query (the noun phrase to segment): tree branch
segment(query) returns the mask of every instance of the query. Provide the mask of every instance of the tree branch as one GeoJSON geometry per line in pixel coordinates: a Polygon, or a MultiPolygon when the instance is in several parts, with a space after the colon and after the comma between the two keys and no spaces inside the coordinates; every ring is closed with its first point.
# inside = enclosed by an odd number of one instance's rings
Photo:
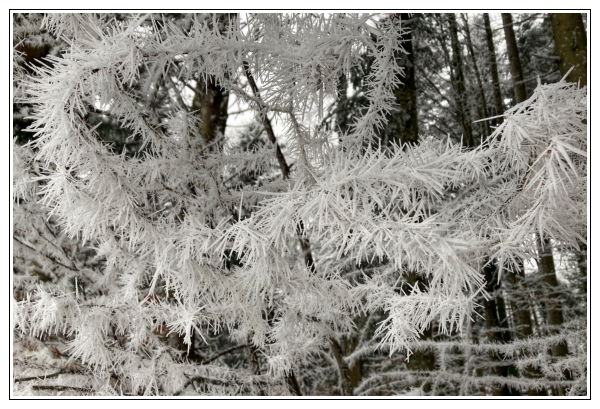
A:
{"type": "Polygon", "coordinates": [[[83,392],[92,392],[94,391],[90,388],[84,388],[71,386],[61,385],[33,385],[32,388],[34,390],[51,390],[62,391],[71,390],[83,392]]]}
{"type": "MultiPolygon", "coordinates": [[[[267,115],[267,112],[261,112],[261,119],[270,142],[276,146],[276,156],[284,179],[289,179],[290,169],[277,142],[277,139],[274,133],[270,120],[267,115]]],[[[250,69],[249,65],[247,61],[243,61],[243,65],[244,71],[254,95],[261,103],[262,106],[266,106],[265,105],[261,98],[259,90],[250,69]]]]}
{"type": "Polygon", "coordinates": [[[208,364],[214,361],[222,356],[230,353],[236,350],[243,348],[247,346],[246,344],[242,345],[238,345],[227,349],[205,360],[201,361],[201,364],[204,365],[208,364]]]}
{"type": "Polygon", "coordinates": [[[78,269],[74,267],[70,267],[58,261],[54,258],[43,253],[29,245],[23,242],[14,236],[13,235],[13,240],[17,241],[20,244],[24,246],[32,251],[45,257],[56,264],[57,264],[72,271],[76,271],[79,272],[79,269],[78,269]]]}
{"type": "Polygon", "coordinates": [[[13,379],[15,383],[31,381],[32,380],[43,380],[53,378],[67,372],[65,370],[61,370],[57,372],[49,375],[43,375],[28,377],[23,378],[19,378],[13,379]]]}

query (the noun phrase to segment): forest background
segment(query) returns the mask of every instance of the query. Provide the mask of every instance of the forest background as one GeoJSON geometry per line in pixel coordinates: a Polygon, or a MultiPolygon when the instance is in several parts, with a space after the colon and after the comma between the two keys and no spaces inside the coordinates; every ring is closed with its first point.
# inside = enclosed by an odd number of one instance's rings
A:
{"type": "MultiPolygon", "coordinates": [[[[148,268],[141,259],[111,260],[99,238],[68,234],[60,215],[52,215],[53,202],[38,203],[35,196],[46,189],[43,166],[36,164],[36,149],[42,149],[39,135],[25,130],[37,121],[35,97],[26,96],[33,77],[44,75],[43,64],[54,65],[85,30],[123,25],[132,17],[124,14],[94,15],[92,20],[55,18],[33,13],[13,14],[14,77],[13,132],[15,169],[13,177],[13,294],[16,322],[13,334],[13,394],[104,394],[325,395],[376,396],[399,395],[587,396],[588,296],[587,245],[581,239],[574,245],[543,237],[534,238],[535,256],[518,260],[520,268],[504,272],[494,259],[482,265],[483,291],[470,299],[474,306],[469,318],[448,331],[439,317],[429,321],[408,348],[391,348],[378,324],[391,320],[389,308],[351,316],[346,323],[328,322],[336,328],[319,345],[301,346],[307,349],[297,358],[294,351],[280,353],[291,361],[279,365],[266,350],[275,347],[257,339],[258,326],[206,323],[194,332],[171,316],[153,317],[148,327],[151,341],[137,339],[114,322],[103,333],[101,343],[107,348],[128,351],[140,361],[121,371],[102,364],[78,337],[85,332],[82,322],[75,324],[65,297],[72,297],[77,305],[90,305],[113,291],[124,292],[129,284],[120,280],[114,289],[105,274],[112,265],[142,270],[148,268]],[[51,302],[62,317],[50,323],[39,312],[47,311],[51,302]],[[28,186],[18,178],[28,173],[28,186]],[[161,355],[169,355],[168,363],[160,362],[161,355]]],[[[403,72],[395,74],[402,85],[393,88],[394,110],[385,113],[385,122],[362,152],[367,159],[371,150],[396,150],[437,140],[474,150],[499,130],[513,108],[530,100],[542,84],[575,83],[570,91],[587,87],[587,14],[577,13],[424,13],[384,15],[381,20],[402,21],[402,51],[392,53],[403,72]]],[[[260,114],[262,79],[253,80],[251,65],[245,65],[241,83],[227,77],[187,77],[177,74],[177,63],[162,71],[140,66],[140,80],[126,91],[142,101],[152,127],[159,128],[163,120],[177,118],[177,109],[199,120],[190,123],[210,155],[238,155],[243,165],[245,153],[255,154],[253,165],[238,172],[223,168],[219,185],[235,193],[253,186],[273,188],[292,173],[299,157],[293,134],[275,115],[260,114]]],[[[310,132],[330,132],[340,145],[369,108],[369,80],[377,60],[368,51],[358,50],[359,59],[331,82],[336,89],[322,87],[300,126],[310,132]]],[[[113,151],[131,159],[149,152],[143,138],[132,138],[125,119],[111,114],[111,101],[88,103],[82,121],[93,126],[98,138],[113,151]]],[[[130,284],[142,301],[178,308],[177,295],[169,295],[169,279],[154,280],[152,275],[130,284]]],[[[361,283],[361,275],[394,267],[386,257],[355,263],[350,259],[334,262],[342,279],[361,283]]],[[[407,269],[393,288],[398,296],[432,292],[431,277],[407,269]]],[[[183,13],[151,14],[139,26],[189,29],[193,18],[183,13]]],[[[314,266],[325,266],[329,261],[325,253],[312,255],[308,239],[300,233],[300,249],[310,275],[314,266]]],[[[252,197],[233,194],[239,205],[224,208],[239,222],[252,217],[252,197]]],[[[231,272],[246,265],[245,255],[224,246],[221,270],[231,272]]],[[[185,212],[185,206],[163,196],[159,216],[173,223],[185,212]]],[[[204,15],[214,32],[227,33],[230,15],[204,15]]],[[[265,310],[261,332],[276,328],[276,310],[265,310]]],[[[460,187],[444,192],[449,197],[462,194],[460,187]]],[[[370,41],[377,45],[377,31],[370,30],[370,41]]]]}

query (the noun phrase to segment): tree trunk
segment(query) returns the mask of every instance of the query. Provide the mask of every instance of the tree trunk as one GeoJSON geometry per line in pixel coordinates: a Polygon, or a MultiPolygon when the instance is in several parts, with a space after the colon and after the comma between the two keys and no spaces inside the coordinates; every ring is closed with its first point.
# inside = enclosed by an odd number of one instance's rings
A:
{"type": "MultiPolygon", "coordinates": [[[[484,301],[484,307],[486,322],[486,327],[490,329],[487,333],[488,340],[493,343],[509,343],[511,340],[510,332],[498,330],[500,328],[508,328],[508,323],[506,319],[506,313],[504,305],[504,300],[499,294],[499,287],[498,278],[496,273],[497,267],[493,264],[488,264],[483,270],[486,282],[486,291],[492,296],[484,301]]],[[[499,365],[494,367],[494,371],[496,375],[506,377],[519,375],[514,365],[499,365]]],[[[510,388],[505,384],[499,389],[495,389],[492,393],[496,396],[517,396],[521,394],[518,391],[510,388]]],[[[497,364],[503,361],[504,357],[500,354],[490,352],[490,357],[493,363],[497,364]]]]}
{"type": "Polygon", "coordinates": [[[566,79],[569,82],[579,82],[580,87],[587,86],[587,37],[581,13],[550,13],[556,52],[560,59],[558,66],[562,76],[565,76],[569,70],[574,67],[566,79]]]}
{"type": "MultiPolygon", "coordinates": [[[[350,379],[353,390],[359,385],[362,380],[361,361],[360,359],[357,359],[352,367],[349,367],[350,371],[350,379]]],[[[356,350],[359,343],[359,338],[356,334],[350,337],[344,337],[344,344],[346,352],[345,355],[349,355],[356,350]]]]}
{"type": "Polygon", "coordinates": [[[580,276],[581,276],[581,281],[580,290],[582,294],[587,294],[587,244],[579,243],[580,250],[577,253],[577,258],[580,276]]]}
{"type": "MultiPolygon", "coordinates": [[[[255,375],[261,375],[260,367],[257,353],[257,349],[251,342],[252,335],[250,334],[247,339],[247,346],[245,346],[248,363],[249,368],[251,372],[255,375]]],[[[259,387],[258,394],[260,396],[265,396],[267,395],[265,391],[262,387],[259,387]]]]}
{"type": "MultiPolygon", "coordinates": [[[[579,87],[587,86],[587,36],[581,13],[550,13],[556,52],[560,59],[558,66],[562,76],[566,75],[569,70],[573,68],[565,80],[569,82],[579,83],[579,87]]],[[[551,253],[541,257],[539,266],[540,272],[544,277],[544,283],[554,289],[558,284],[550,245],[548,241],[543,244],[538,242],[543,251],[551,253]]],[[[547,317],[549,325],[562,325],[564,320],[559,302],[548,301],[547,317]]],[[[582,290],[587,294],[587,245],[580,243],[580,251],[577,256],[580,273],[586,284],[582,290]]],[[[568,346],[563,343],[552,348],[552,356],[565,356],[568,352],[568,346]]],[[[553,298],[557,298],[555,293],[553,298]]]]}
{"type": "MultiPolygon", "coordinates": [[[[471,38],[467,14],[462,15],[465,28],[466,41],[477,83],[478,91],[481,107],[481,111],[483,118],[489,118],[487,107],[484,89],[483,88],[482,80],[477,64],[475,51],[473,45],[471,38]]],[[[482,141],[488,137],[491,133],[489,122],[487,120],[482,122],[483,124],[483,130],[484,136],[482,137],[482,141]]]]}
{"type": "MultiPolygon", "coordinates": [[[[524,339],[533,336],[533,323],[531,317],[531,312],[527,299],[520,295],[520,283],[525,273],[521,264],[521,269],[513,274],[507,274],[508,281],[511,285],[513,294],[517,293],[520,296],[510,296],[510,303],[516,328],[515,334],[517,339],[524,339]]],[[[539,368],[532,366],[527,366],[521,373],[526,377],[532,379],[539,378],[544,376],[539,368]]],[[[541,389],[531,388],[527,391],[529,396],[547,396],[547,389],[541,389]]]]}
{"type": "MultiPolygon", "coordinates": [[[[402,83],[395,92],[396,101],[400,112],[394,112],[392,121],[396,127],[395,131],[395,143],[400,144],[415,144],[418,139],[417,105],[416,92],[415,69],[415,59],[412,34],[412,30],[402,36],[402,45],[408,54],[400,53],[397,57],[397,63],[404,68],[405,75],[402,79],[402,83]]],[[[403,26],[414,27],[415,18],[410,18],[407,13],[399,14],[403,26]]]]}
{"type": "Polygon", "coordinates": [[[228,114],[228,107],[229,93],[225,90],[211,78],[209,77],[206,82],[200,79],[198,80],[194,97],[192,104],[192,111],[197,111],[196,115],[200,121],[198,125],[200,133],[204,140],[208,143],[213,142],[216,138],[220,138],[224,135],[228,114]]]}
{"type": "MultiPolygon", "coordinates": [[[[485,290],[491,295],[491,299],[485,299],[483,303],[485,315],[486,327],[490,330],[486,332],[489,341],[495,343],[509,343],[511,340],[511,333],[507,329],[509,328],[505,301],[500,292],[500,284],[497,273],[497,266],[492,262],[483,268],[483,273],[486,283],[485,290]],[[498,330],[499,328],[506,328],[507,330],[498,330]]],[[[488,46],[491,50],[492,58],[492,76],[495,81],[494,91],[497,109],[503,110],[499,88],[496,61],[492,42],[490,48],[491,28],[488,33],[488,46]]],[[[518,377],[518,371],[514,365],[498,365],[493,367],[492,371],[498,376],[508,377],[513,376],[518,377]]],[[[496,396],[520,396],[519,390],[512,389],[505,385],[500,388],[495,388],[491,393],[496,396]]],[[[490,351],[490,358],[493,363],[498,364],[504,360],[504,356],[490,351]]],[[[489,25],[489,17],[484,14],[484,20],[486,23],[486,32],[489,25]]],[[[476,64],[471,44],[470,49],[473,60],[473,64],[476,69],[476,64]]],[[[478,80],[481,91],[483,88],[481,82],[478,80]]],[[[469,32],[467,42],[470,43],[470,34],[469,32]]],[[[465,21],[466,28],[468,32],[468,23],[465,21]]],[[[484,99],[483,91],[481,97],[484,99]]]]}
{"type": "MultiPolygon", "coordinates": [[[[199,132],[208,145],[224,136],[225,128],[228,117],[228,110],[229,92],[224,89],[215,81],[214,77],[210,76],[206,78],[199,77],[196,84],[194,97],[192,103],[192,111],[196,111],[199,121],[199,132]]],[[[224,13],[218,15],[216,22],[218,27],[214,27],[222,34],[226,31],[228,26],[237,16],[224,13]]],[[[212,28],[213,22],[207,24],[212,28]]],[[[213,149],[218,148],[219,142],[213,149]]]]}
{"type": "MultiPolygon", "coordinates": [[[[513,312],[513,318],[517,327],[517,329],[515,333],[517,338],[521,339],[529,337],[533,335],[533,327],[531,317],[531,313],[527,300],[522,300],[521,297],[511,296],[510,299],[511,308],[513,312]]],[[[513,292],[519,292],[519,285],[524,275],[522,268],[520,271],[507,275],[508,280],[511,285],[513,292]]]]}
{"type": "Polygon", "coordinates": [[[509,13],[502,13],[502,21],[503,19],[505,37],[510,65],[511,75],[517,104],[527,100],[527,95],[520,59],[515,35],[513,27],[512,15],[509,13]]]}
{"type": "Polygon", "coordinates": [[[331,337],[330,342],[331,348],[334,354],[339,369],[343,396],[354,396],[354,388],[352,385],[351,376],[351,372],[348,366],[343,357],[343,352],[341,346],[335,338],[331,337]]]}
{"type": "Polygon", "coordinates": [[[287,383],[290,390],[296,396],[302,396],[301,390],[297,379],[292,369],[286,376],[287,383]]]}
{"type": "MultiPolygon", "coordinates": [[[[483,14],[486,36],[489,55],[490,69],[494,94],[494,98],[496,113],[496,115],[502,115],[504,112],[504,106],[500,86],[495,49],[493,38],[493,34],[488,13],[483,14]]],[[[499,125],[502,121],[502,118],[496,118],[495,124],[499,125]]]]}
{"type": "MultiPolygon", "coordinates": [[[[544,240],[543,242],[538,239],[539,265],[539,271],[545,287],[545,298],[547,322],[550,327],[550,333],[556,333],[558,332],[554,326],[560,326],[564,324],[564,320],[561,301],[557,292],[559,285],[556,274],[554,260],[552,254],[552,248],[549,240],[544,240]]],[[[568,348],[566,344],[560,344],[552,347],[552,356],[566,356],[568,353],[568,348]]]]}
{"type": "MultiPolygon", "coordinates": [[[[544,285],[546,314],[546,318],[550,334],[556,334],[561,331],[557,328],[564,324],[564,319],[562,309],[562,305],[558,291],[559,284],[557,279],[551,244],[549,240],[542,240],[538,237],[537,242],[539,257],[538,266],[542,281],[544,285]]],[[[553,345],[551,349],[553,357],[564,357],[568,355],[568,345],[564,343],[553,345]]],[[[564,375],[567,380],[573,379],[570,372],[565,370],[564,375]]],[[[557,394],[562,395],[564,394],[563,388],[559,386],[556,389],[557,394]]]]}
{"type": "Polygon", "coordinates": [[[337,105],[335,109],[335,124],[337,128],[339,134],[340,142],[342,141],[343,135],[347,133],[350,127],[349,116],[349,104],[347,95],[348,85],[348,79],[346,74],[341,74],[338,79],[337,88],[337,105]]]}
{"type": "Polygon", "coordinates": [[[455,15],[451,12],[448,17],[453,55],[452,58],[452,62],[456,77],[455,86],[457,107],[464,134],[463,137],[463,144],[468,147],[474,147],[474,142],[470,120],[468,111],[465,81],[464,77],[461,47],[458,38],[457,24],[455,15]]]}

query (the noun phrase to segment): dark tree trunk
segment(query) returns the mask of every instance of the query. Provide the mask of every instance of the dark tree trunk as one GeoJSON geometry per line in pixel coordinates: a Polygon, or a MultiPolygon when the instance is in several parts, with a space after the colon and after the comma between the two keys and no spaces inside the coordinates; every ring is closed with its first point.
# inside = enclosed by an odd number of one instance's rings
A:
{"type": "MultiPolygon", "coordinates": [[[[508,323],[506,319],[506,312],[503,297],[499,294],[500,290],[497,274],[497,267],[493,264],[488,264],[483,270],[486,282],[486,291],[492,296],[484,301],[484,307],[487,331],[487,336],[490,342],[495,343],[509,343],[511,340],[510,332],[501,330],[499,328],[508,328],[508,323]]],[[[493,368],[496,375],[505,377],[512,376],[518,377],[518,372],[513,365],[498,365],[493,368]]],[[[520,394],[517,390],[511,389],[506,384],[501,387],[492,391],[493,395],[500,396],[519,396],[520,394]]],[[[498,364],[504,360],[504,356],[490,351],[490,357],[493,363],[498,364]]]]}
{"type": "MultiPolygon", "coordinates": [[[[556,329],[551,327],[560,326],[564,324],[564,319],[562,309],[562,304],[558,293],[557,292],[559,285],[556,274],[554,260],[552,254],[552,248],[548,239],[543,241],[538,240],[539,262],[539,272],[545,288],[545,294],[546,314],[547,322],[550,327],[550,333],[557,333],[556,329]]],[[[568,348],[566,344],[560,344],[552,347],[552,352],[553,356],[566,356],[568,353],[568,348]]]]}
{"type": "MultiPolygon", "coordinates": [[[[569,70],[573,68],[565,80],[578,83],[580,87],[587,86],[587,36],[581,13],[550,13],[556,52],[560,58],[559,67],[562,76],[566,75],[569,70]]],[[[553,258],[549,241],[538,242],[542,255],[539,265],[540,273],[544,276],[543,280],[549,289],[551,299],[547,303],[547,319],[549,325],[562,325],[564,321],[562,310],[557,294],[552,289],[558,286],[553,258]]],[[[587,245],[580,243],[580,251],[577,256],[580,273],[587,284],[587,245]]],[[[568,345],[560,344],[552,348],[552,356],[564,356],[568,355],[568,345]]],[[[567,379],[571,378],[570,373],[566,373],[567,379]]],[[[583,290],[587,293],[587,285],[583,290]]]]}
{"type": "Polygon", "coordinates": [[[343,352],[341,346],[335,338],[331,337],[330,342],[331,348],[335,357],[339,370],[342,388],[342,394],[345,396],[354,396],[354,388],[352,385],[352,379],[351,372],[348,366],[343,357],[343,352]]]}
{"type": "Polygon", "coordinates": [[[474,142],[470,120],[468,110],[466,90],[466,85],[464,76],[461,46],[458,39],[458,34],[456,18],[454,14],[450,13],[448,17],[453,55],[452,56],[452,63],[456,78],[455,84],[457,108],[463,130],[463,144],[468,147],[474,147],[474,142]]]}
{"type": "MultiPolygon", "coordinates": [[[[197,80],[194,98],[192,102],[192,111],[196,111],[199,121],[199,132],[208,145],[224,136],[225,128],[228,117],[228,110],[229,92],[220,86],[212,76],[204,78],[201,75],[197,80]]],[[[224,13],[218,15],[215,21],[221,34],[225,32],[228,26],[237,15],[224,13]]],[[[209,22],[208,25],[211,29],[214,22],[209,22]]]]}
{"type": "Polygon", "coordinates": [[[579,243],[580,250],[577,253],[577,258],[579,270],[581,281],[580,290],[582,294],[587,294],[587,245],[583,243],[579,243]]]}
{"type": "Polygon", "coordinates": [[[338,80],[337,89],[337,105],[335,109],[335,124],[339,132],[340,142],[341,142],[344,134],[348,131],[350,126],[349,119],[347,89],[348,91],[348,79],[346,74],[341,74],[338,80]]]}
{"type": "MultiPolygon", "coordinates": [[[[558,293],[559,285],[557,278],[550,240],[540,240],[538,236],[537,244],[539,256],[538,265],[539,273],[544,284],[546,315],[546,319],[549,329],[549,334],[556,334],[560,332],[559,328],[564,324],[564,319],[560,297],[558,293]]],[[[568,355],[568,345],[564,342],[551,347],[552,357],[564,357],[568,355]]],[[[571,380],[572,377],[569,371],[565,371],[564,375],[567,380],[571,380]]],[[[556,389],[560,395],[565,394],[561,386],[556,389]]]]}
{"type": "MultiPolygon", "coordinates": [[[[520,297],[516,297],[512,296],[510,299],[510,303],[513,314],[513,318],[517,327],[515,334],[520,339],[529,337],[533,335],[533,327],[531,317],[531,313],[527,300],[521,300],[520,297]]],[[[520,289],[519,286],[524,274],[522,270],[507,275],[508,280],[511,285],[511,290],[518,293],[520,289]]]]}
{"type": "MultiPolygon", "coordinates": [[[[502,115],[504,112],[504,106],[500,86],[495,49],[493,38],[493,34],[490,23],[489,14],[484,12],[483,16],[486,33],[486,37],[489,55],[490,69],[494,94],[494,98],[496,113],[496,115],[502,115]]],[[[496,118],[496,124],[500,124],[502,122],[502,118],[496,118]]]]}
{"type": "Polygon", "coordinates": [[[293,370],[292,370],[287,374],[286,378],[288,386],[288,387],[292,393],[296,396],[302,396],[300,386],[293,370]]]}
{"type": "Polygon", "coordinates": [[[556,52],[560,59],[558,66],[562,76],[566,75],[569,70],[573,67],[573,69],[567,77],[567,82],[579,82],[580,87],[587,86],[587,37],[581,13],[550,13],[556,52]]]}
{"type": "Polygon", "coordinates": [[[396,124],[395,144],[415,144],[418,139],[417,105],[416,92],[415,69],[415,59],[412,34],[412,28],[414,25],[415,17],[411,18],[405,12],[400,15],[402,27],[409,27],[409,31],[402,37],[402,45],[408,54],[401,53],[397,56],[398,64],[404,68],[405,75],[402,79],[403,84],[395,91],[396,103],[398,104],[399,112],[394,112],[392,121],[396,124]]]}
{"type": "MultiPolygon", "coordinates": [[[[471,37],[467,14],[462,15],[465,28],[465,33],[466,41],[472,65],[475,75],[477,83],[478,92],[480,100],[481,108],[481,113],[484,119],[489,117],[487,107],[484,89],[483,88],[482,79],[477,65],[476,56],[471,37]]],[[[487,121],[483,121],[483,130],[484,136],[482,137],[482,141],[486,138],[491,134],[490,126],[489,125],[489,121],[485,120],[487,121]]]]}
{"type": "MultiPolygon", "coordinates": [[[[511,286],[512,294],[519,294],[519,296],[510,296],[510,303],[516,328],[515,335],[517,339],[525,339],[534,335],[533,324],[528,300],[523,298],[521,294],[522,290],[520,286],[521,281],[524,276],[524,271],[521,262],[521,269],[513,274],[508,274],[507,278],[511,286]]],[[[532,366],[527,366],[521,373],[526,377],[532,379],[539,378],[544,376],[539,368],[532,366]]],[[[541,389],[531,388],[527,391],[529,396],[547,396],[547,389],[541,389]]]]}
{"type": "MultiPolygon", "coordinates": [[[[357,359],[352,367],[349,366],[350,372],[350,379],[353,390],[359,385],[362,380],[361,360],[357,359]]],[[[347,356],[356,350],[359,343],[359,337],[356,335],[349,337],[344,337],[345,355],[347,356]]]]}
{"type": "Polygon", "coordinates": [[[516,103],[524,102],[527,98],[527,94],[517,44],[513,26],[512,15],[509,13],[502,13],[502,17],[504,28],[505,37],[510,65],[511,74],[515,95],[516,103]]]}
{"type": "MultiPolygon", "coordinates": [[[[510,333],[505,300],[501,294],[500,283],[498,279],[498,268],[494,262],[491,262],[483,268],[483,273],[486,283],[485,291],[491,295],[490,299],[485,299],[483,303],[485,315],[485,324],[488,330],[486,333],[489,341],[495,343],[509,343],[512,337],[510,333]],[[504,327],[507,330],[499,330],[504,327]]],[[[496,364],[492,370],[495,375],[500,376],[507,377],[511,376],[518,377],[518,371],[514,365],[499,365],[504,359],[503,355],[490,351],[490,358],[492,363],[496,364]]],[[[502,385],[502,387],[493,389],[492,394],[498,396],[520,396],[519,391],[508,387],[507,385],[502,385]]],[[[492,54],[493,58],[492,73],[496,67],[495,62],[495,55],[492,54]]],[[[474,53],[471,48],[471,54],[473,57],[473,63],[476,68],[474,53]]],[[[486,26],[489,26],[489,19],[484,15],[486,26]]],[[[467,40],[470,44],[470,33],[467,40]]],[[[495,89],[495,96],[499,94],[499,87],[497,94],[495,89]]],[[[465,20],[465,24],[468,31],[468,25],[465,20]]],[[[497,70],[495,74],[497,80],[497,70]]],[[[492,52],[493,50],[493,41],[492,43],[492,52]]],[[[481,89],[483,88],[480,82],[481,89]]]]}
{"type": "Polygon", "coordinates": [[[220,138],[224,135],[228,114],[228,107],[229,93],[225,90],[211,78],[209,77],[207,81],[199,80],[196,86],[196,90],[192,105],[192,111],[197,111],[196,115],[200,121],[198,125],[199,129],[201,135],[207,143],[213,142],[216,138],[220,138]]]}

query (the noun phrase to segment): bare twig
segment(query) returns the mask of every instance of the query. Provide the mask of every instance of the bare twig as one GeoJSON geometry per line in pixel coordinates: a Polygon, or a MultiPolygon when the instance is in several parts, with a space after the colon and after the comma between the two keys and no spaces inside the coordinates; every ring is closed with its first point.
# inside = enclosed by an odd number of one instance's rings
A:
{"type": "MultiPolygon", "coordinates": [[[[276,147],[276,156],[284,179],[289,179],[290,169],[277,142],[277,139],[274,133],[270,120],[267,115],[267,112],[261,112],[261,119],[270,142],[276,147]]],[[[261,98],[259,90],[252,74],[248,63],[244,60],[243,65],[244,71],[254,95],[258,100],[262,102],[262,106],[266,106],[265,105],[261,98]]]]}
{"type": "Polygon", "coordinates": [[[32,388],[34,390],[50,390],[63,391],[70,390],[84,392],[92,392],[94,391],[90,388],[84,388],[71,386],[61,385],[33,385],[32,388]]]}
{"type": "Polygon", "coordinates": [[[72,271],[78,271],[80,270],[75,267],[71,267],[64,264],[56,260],[55,258],[45,254],[36,249],[13,236],[13,240],[17,241],[18,243],[35,252],[38,254],[40,254],[56,264],[57,264],[72,271]]]}
{"type": "Polygon", "coordinates": [[[246,347],[247,345],[243,344],[245,345],[238,345],[227,349],[207,359],[202,361],[201,364],[204,365],[208,364],[214,361],[222,356],[230,353],[236,350],[246,347]]]}
{"type": "Polygon", "coordinates": [[[513,22],[510,24],[504,25],[498,28],[494,29],[494,31],[498,31],[503,29],[506,27],[512,26],[519,25],[525,22],[534,18],[538,17],[540,13],[536,13],[518,22],[513,22]]]}
{"type": "Polygon", "coordinates": [[[190,110],[184,102],[183,100],[180,92],[176,85],[168,74],[164,76],[169,84],[172,88],[174,92],[177,103],[179,104],[181,108],[185,110],[189,113],[190,110]]]}
{"type": "Polygon", "coordinates": [[[52,374],[47,375],[31,376],[32,377],[18,378],[14,379],[15,383],[31,381],[32,380],[43,380],[53,378],[67,372],[65,370],[61,370],[57,372],[52,374]]]}

